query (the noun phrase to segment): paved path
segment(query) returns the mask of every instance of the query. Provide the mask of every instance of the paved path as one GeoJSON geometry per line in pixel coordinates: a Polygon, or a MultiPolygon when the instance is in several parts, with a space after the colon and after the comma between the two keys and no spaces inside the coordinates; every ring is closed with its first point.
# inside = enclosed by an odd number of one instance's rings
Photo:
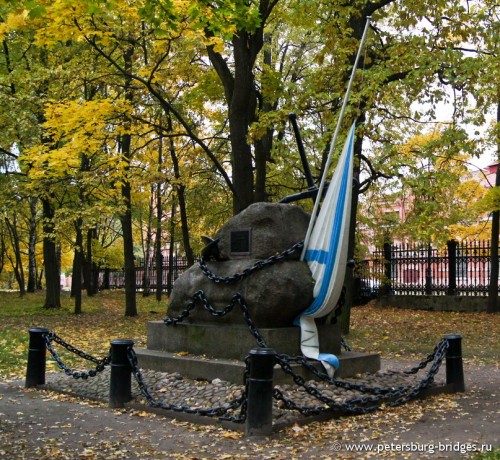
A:
{"type": "MultiPolygon", "coordinates": [[[[481,444],[500,446],[500,368],[465,365],[467,392],[462,394],[442,395],[423,401],[415,401],[395,409],[388,409],[371,414],[289,428],[269,438],[246,438],[241,434],[216,426],[202,426],[174,420],[141,410],[111,410],[105,405],[36,390],[25,390],[22,382],[0,383],[0,459],[7,459],[208,459],[276,459],[385,458],[463,458],[465,450],[481,448],[481,444]],[[364,452],[348,452],[357,448],[364,448],[364,452]],[[375,452],[387,449],[384,453],[375,452]]],[[[392,368],[399,363],[392,362],[387,365],[392,368]]]]}

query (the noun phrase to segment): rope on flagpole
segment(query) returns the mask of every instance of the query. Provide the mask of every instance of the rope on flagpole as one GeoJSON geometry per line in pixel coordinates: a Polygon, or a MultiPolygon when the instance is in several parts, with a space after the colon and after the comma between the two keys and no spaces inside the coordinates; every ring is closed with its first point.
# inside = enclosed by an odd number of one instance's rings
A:
{"type": "Polygon", "coordinates": [[[311,217],[311,221],[308,227],[304,242],[304,246],[301,255],[300,260],[304,260],[310,238],[317,216],[319,207],[326,181],[326,179],[336,145],[338,136],[351,89],[352,87],[355,75],[367,35],[371,19],[371,16],[368,16],[366,22],[362,37],[346,92],[340,112],[337,124],[330,147],[329,152],[320,183],[311,217]]]}

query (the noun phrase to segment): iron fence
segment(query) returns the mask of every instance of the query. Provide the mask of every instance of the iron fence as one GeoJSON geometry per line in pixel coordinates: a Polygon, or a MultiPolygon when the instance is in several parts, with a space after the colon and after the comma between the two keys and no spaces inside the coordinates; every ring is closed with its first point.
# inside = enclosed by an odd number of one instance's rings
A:
{"type": "MultiPolygon", "coordinates": [[[[355,290],[363,299],[373,298],[382,293],[397,295],[442,295],[487,296],[490,282],[490,258],[491,246],[489,241],[449,241],[445,247],[437,248],[430,245],[404,244],[385,244],[383,248],[375,251],[368,257],[356,263],[355,290]]],[[[161,290],[169,293],[174,282],[189,266],[187,259],[184,255],[174,255],[171,261],[168,256],[163,257],[161,290]]],[[[152,291],[156,290],[157,270],[154,258],[150,260],[147,278],[143,260],[138,259],[136,267],[136,286],[139,291],[148,286],[152,291]]],[[[99,272],[99,288],[124,288],[125,283],[124,271],[107,269],[99,272]]],[[[194,261],[199,262],[199,256],[194,261]]]]}
{"type": "Polygon", "coordinates": [[[490,280],[490,260],[491,246],[489,241],[458,242],[450,240],[444,248],[436,248],[430,245],[402,244],[386,244],[383,249],[374,251],[372,255],[357,265],[356,278],[362,297],[372,297],[383,293],[395,295],[442,295],[487,296],[490,280]]]}
{"type": "MultiPolygon", "coordinates": [[[[161,275],[162,280],[161,285],[161,290],[165,292],[170,292],[174,281],[190,266],[186,256],[180,255],[174,255],[171,260],[168,256],[164,256],[162,260],[161,275]]],[[[154,257],[149,260],[148,268],[148,272],[147,276],[144,259],[137,259],[135,271],[137,289],[142,290],[145,286],[154,291],[157,289],[157,268],[154,257]]],[[[125,272],[121,269],[107,269],[99,271],[99,289],[120,289],[125,287],[125,272]]],[[[199,257],[194,259],[197,263],[199,257]]]]}

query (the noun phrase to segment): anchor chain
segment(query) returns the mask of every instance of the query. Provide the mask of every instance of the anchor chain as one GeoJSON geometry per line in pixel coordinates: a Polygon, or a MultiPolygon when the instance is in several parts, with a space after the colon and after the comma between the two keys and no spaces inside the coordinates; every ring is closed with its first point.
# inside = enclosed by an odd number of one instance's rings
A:
{"type": "Polygon", "coordinates": [[[200,290],[194,294],[186,309],[182,311],[180,315],[174,318],[164,318],[163,320],[165,325],[174,325],[179,323],[189,316],[190,312],[195,308],[198,302],[202,303],[204,309],[214,316],[223,317],[232,311],[237,304],[240,306],[245,321],[260,347],[267,347],[267,345],[254,323],[250,315],[248,306],[243,296],[239,293],[235,294],[232,299],[230,304],[220,310],[213,307],[202,290],[200,290]]]}
{"type": "MultiPolygon", "coordinates": [[[[442,340],[429,355],[416,366],[403,372],[408,375],[415,374],[429,364],[433,362],[426,376],[418,384],[408,385],[402,385],[386,388],[355,383],[329,377],[325,372],[321,372],[310,360],[303,356],[290,356],[283,354],[276,354],[276,361],[285,373],[291,376],[295,383],[324,405],[315,407],[298,405],[277,388],[273,388],[273,396],[276,400],[281,401],[286,409],[298,411],[304,415],[316,415],[333,410],[338,410],[353,414],[365,414],[379,409],[382,404],[389,406],[401,405],[417,395],[432,383],[445,356],[448,345],[447,340],[442,340]],[[337,387],[362,393],[370,396],[362,396],[340,403],[322,393],[314,386],[307,383],[304,378],[294,372],[291,365],[293,362],[303,365],[319,379],[337,387]]],[[[212,315],[222,317],[231,312],[237,304],[241,307],[244,319],[259,347],[268,348],[267,344],[252,320],[245,300],[242,295],[238,293],[234,295],[230,303],[222,309],[217,309],[211,305],[204,292],[200,290],[195,293],[185,309],[175,318],[166,318],[162,321],[167,325],[174,325],[185,320],[199,302],[212,315]]],[[[297,250],[303,247],[303,242],[299,242],[279,255],[258,262],[241,272],[231,276],[222,277],[215,275],[208,267],[203,259],[199,263],[201,269],[207,278],[216,283],[223,283],[228,284],[242,279],[254,272],[288,257],[297,250]]],[[[245,388],[245,397],[237,402],[241,405],[240,419],[244,419],[246,415],[248,384],[249,356],[246,361],[245,388]]],[[[345,300],[345,288],[343,288],[338,304],[330,321],[332,325],[336,323],[345,300]]],[[[173,405],[168,407],[174,410],[193,411],[198,410],[173,405]]],[[[347,351],[352,350],[342,338],[341,345],[347,351]]],[[[141,380],[139,370],[136,379],[141,380]]],[[[218,415],[216,407],[214,414],[218,415]]]]}
{"type": "Polygon", "coordinates": [[[94,377],[105,369],[111,362],[111,353],[101,359],[96,358],[74,347],[63,340],[53,332],[43,335],[47,348],[60,369],[64,371],[66,375],[71,376],[76,379],[81,379],[85,380],[90,377],[94,377]],[[96,364],[96,368],[86,371],[75,371],[65,364],[51,343],[53,341],[57,343],[65,348],[72,353],[84,359],[92,362],[96,364]]]}
{"type": "MultiPolygon", "coordinates": [[[[442,339],[437,345],[433,354],[433,358],[426,363],[428,364],[431,360],[433,363],[424,379],[409,392],[404,396],[390,404],[391,406],[395,406],[400,405],[408,401],[414,397],[418,395],[421,390],[427,388],[434,380],[435,375],[437,374],[449,347],[449,343],[446,339],[442,339]]],[[[432,355],[429,355],[428,359],[432,355]]]]}
{"type": "Polygon", "coordinates": [[[446,340],[442,340],[436,347],[432,357],[433,363],[424,379],[414,386],[402,386],[394,388],[368,387],[334,379],[322,378],[329,381],[335,385],[348,389],[375,394],[377,396],[365,396],[352,399],[343,403],[338,403],[333,399],[326,396],[313,386],[306,383],[304,378],[294,373],[286,356],[282,355],[277,355],[277,361],[285,373],[291,375],[295,383],[303,388],[310,394],[327,406],[317,407],[300,406],[285,396],[281,390],[275,388],[273,392],[275,399],[282,401],[287,409],[296,410],[305,415],[317,415],[332,410],[339,410],[354,414],[363,414],[380,409],[382,403],[390,407],[398,406],[405,403],[416,396],[433,382],[445,356],[449,345],[446,340]]]}
{"type": "MultiPolygon", "coordinates": [[[[410,369],[403,371],[407,374],[415,374],[420,370],[424,368],[431,362],[434,360],[435,356],[438,351],[440,347],[442,342],[438,343],[440,344],[437,344],[432,353],[431,353],[417,365],[414,367],[410,369]]],[[[446,343],[448,343],[447,340],[446,343]]]]}
{"type": "MultiPolygon", "coordinates": [[[[141,371],[138,365],[137,355],[132,347],[128,347],[127,354],[132,371],[141,393],[145,398],[150,406],[163,409],[211,417],[217,417],[221,420],[231,421],[235,423],[243,423],[246,418],[246,409],[247,391],[245,390],[242,395],[228,402],[228,405],[210,408],[192,408],[188,406],[175,404],[169,404],[156,400],[148,389],[141,371]],[[241,406],[239,417],[233,416],[225,416],[228,412],[236,409],[241,406]]],[[[248,376],[248,362],[247,369],[244,374],[248,376]]]]}
{"type": "MultiPolygon", "coordinates": [[[[354,383],[339,379],[329,377],[326,373],[321,371],[309,360],[303,356],[292,356],[281,354],[277,355],[280,362],[289,363],[297,363],[302,365],[310,372],[316,376],[319,380],[343,389],[348,390],[359,391],[364,393],[368,393],[376,395],[381,395],[396,391],[399,391],[407,387],[404,386],[387,388],[379,387],[372,387],[367,385],[354,383]]],[[[286,369],[284,369],[285,373],[286,369]]]]}
{"type": "MultiPolygon", "coordinates": [[[[309,360],[303,356],[291,356],[284,354],[276,354],[276,360],[285,373],[289,374],[297,385],[301,386],[310,394],[327,406],[325,407],[302,407],[287,398],[279,389],[275,388],[273,392],[275,399],[282,401],[287,409],[296,410],[305,415],[316,415],[334,409],[342,410],[348,413],[359,414],[367,413],[378,409],[382,403],[393,406],[402,404],[415,396],[423,389],[431,384],[445,356],[449,343],[443,339],[423,361],[413,368],[403,373],[414,374],[427,366],[430,362],[434,361],[426,377],[416,386],[402,385],[395,387],[386,388],[355,383],[329,377],[326,373],[321,371],[309,360]],[[291,367],[291,363],[301,364],[319,379],[331,385],[348,390],[356,391],[372,395],[356,398],[344,403],[338,403],[323,394],[313,386],[307,384],[303,377],[295,373],[291,367]]],[[[176,324],[186,318],[197,302],[201,302],[206,310],[214,315],[223,316],[233,310],[236,304],[240,305],[245,320],[259,347],[268,348],[267,343],[251,319],[247,305],[241,294],[236,294],[229,305],[222,310],[218,310],[212,306],[203,291],[198,291],[186,309],[176,318],[164,318],[165,324],[176,324]]]]}
{"type": "Polygon", "coordinates": [[[253,266],[246,268],[243,272],[228,276],[218,276],[211,271],[203,258],[199,262],[199,266],[200,268],[207,278],[216,283],[228,284],[242,279],[248,276],[254,272],[275,263],[282,261],[286,259],[298,250],[302,249],[304,245],[304,240],[295,244],[291,247],[278,255],[271,256],[266,259],[257,261],[253,266]]]}

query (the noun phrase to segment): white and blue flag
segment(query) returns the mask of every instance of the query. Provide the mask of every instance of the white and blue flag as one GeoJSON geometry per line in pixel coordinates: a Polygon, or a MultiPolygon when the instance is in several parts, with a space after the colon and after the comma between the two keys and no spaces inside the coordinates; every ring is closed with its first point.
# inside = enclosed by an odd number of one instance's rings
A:
{"type": "MultiPolygon", "coordinates": [[[[315,301],[296,319],[301,328],[301,350],[305,357],[322,361],[329,375],[333,376],[334,371],[339,367],[339,359],[334,355],[320,352],[318,334],[315,319],[325,316],[334,310],[339,300],[343,287],[347,263],[353,175],[353,156],[355,123],[350,129],[340,158],[337,165],[319,213],[316,219],[311,219],[310,237],[304,250],[304,259],[309,265],[315,284],[313,293],[315,301]]],[[[321,199],[318,193],[317,200],[321,199]]]]}

